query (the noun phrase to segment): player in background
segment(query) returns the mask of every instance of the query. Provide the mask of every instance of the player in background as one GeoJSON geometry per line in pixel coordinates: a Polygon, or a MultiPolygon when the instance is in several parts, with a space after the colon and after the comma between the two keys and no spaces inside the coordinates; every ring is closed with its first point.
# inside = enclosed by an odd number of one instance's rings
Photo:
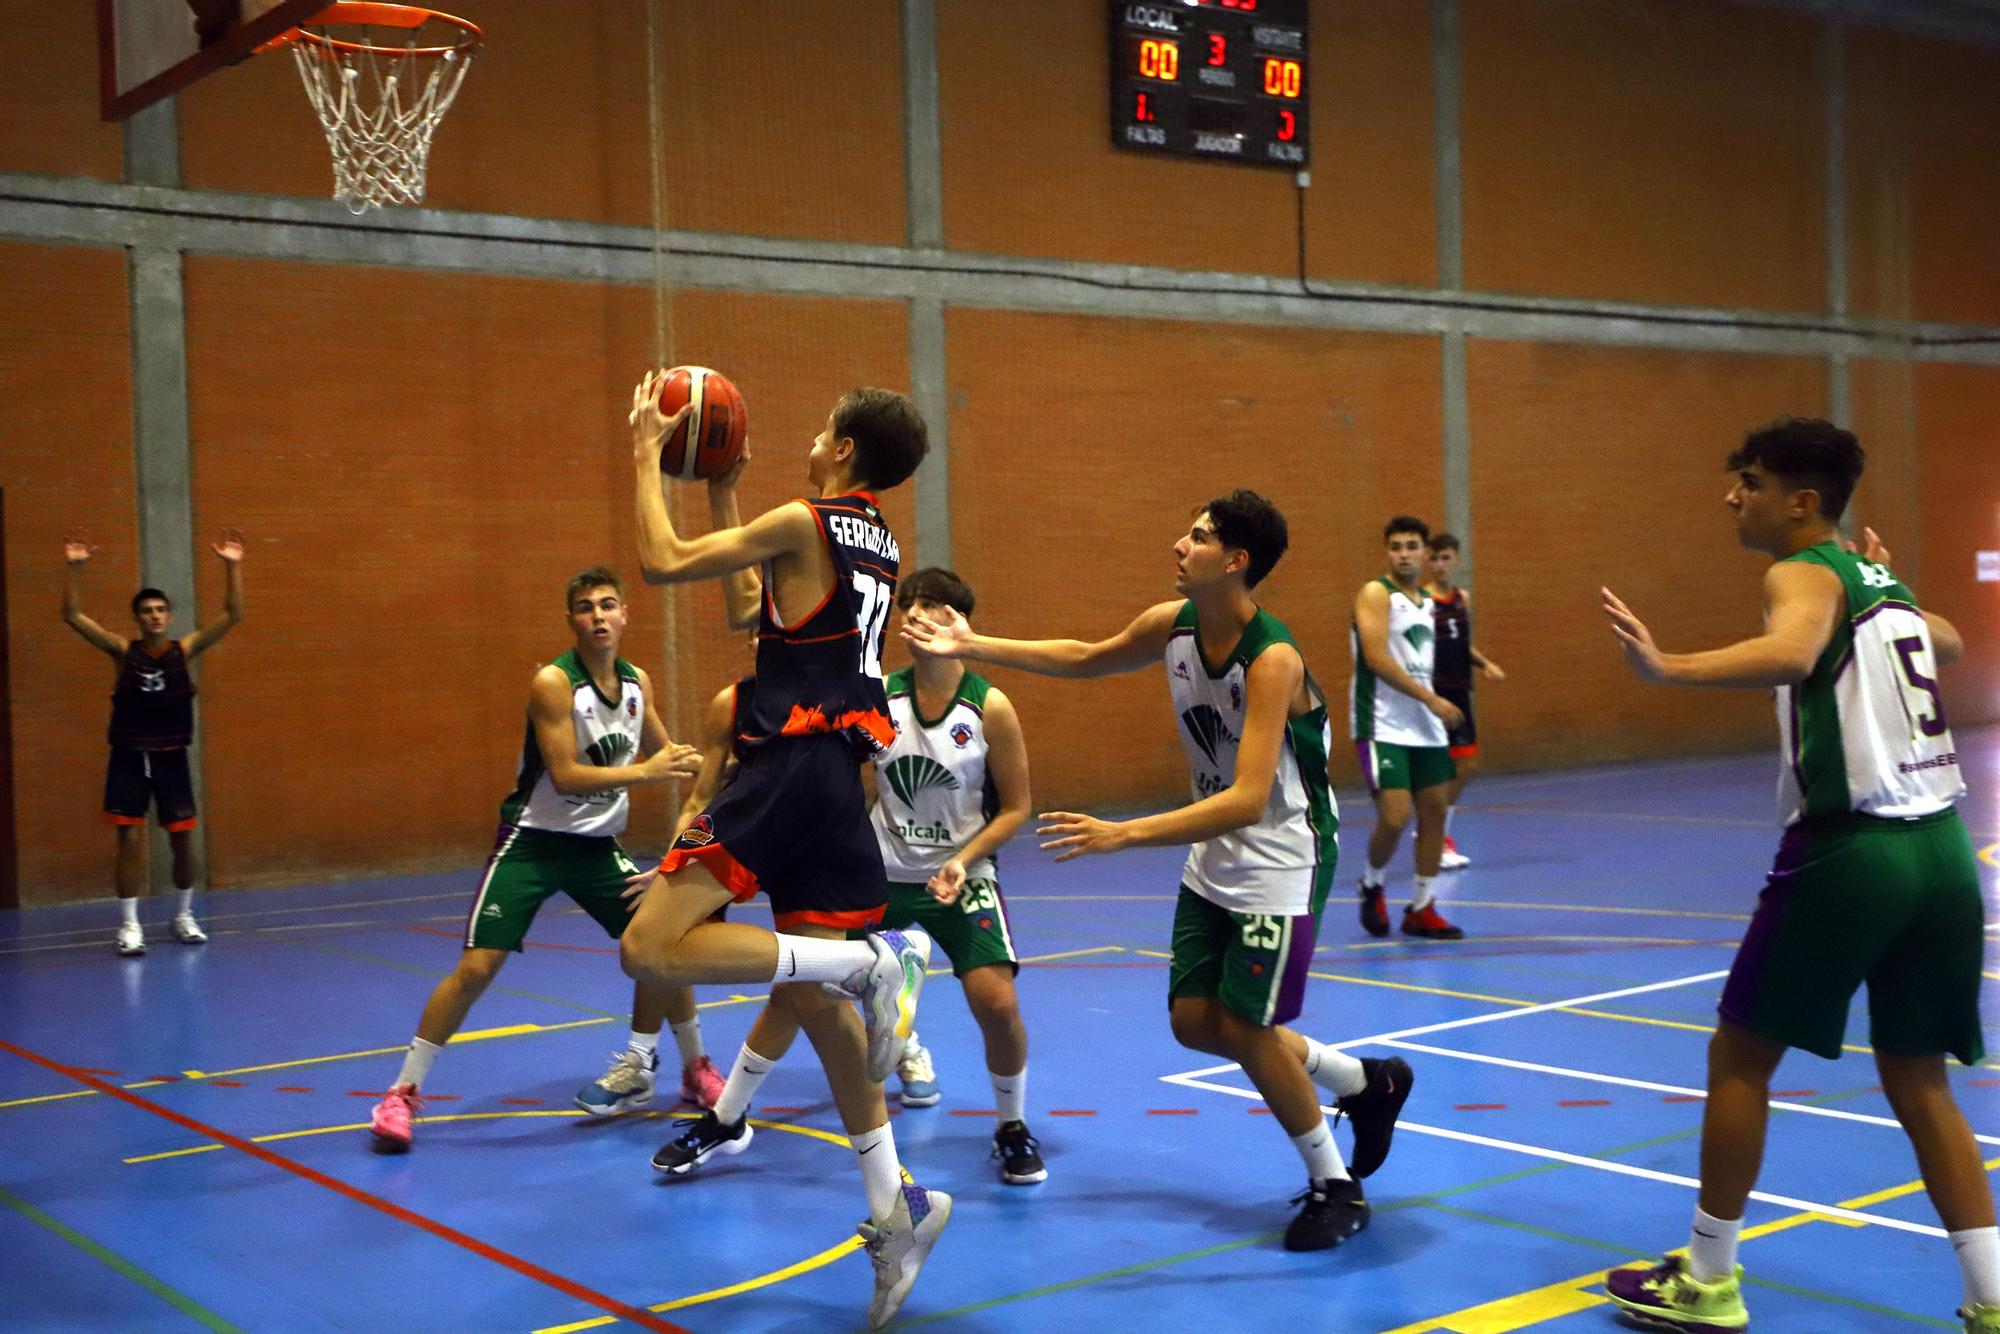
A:
{"type": "Polygon", "coordinates": [[[114,941],[118,955],[142,956],[147,948],[136,908],[148,882],[145,833],[150,808],[168,835],[172,856],[172,874],[178,895],[171,931],[182,944],[200,944],[208,939],[193,913],[194,856],[192,834],[198,822],[188,751],[193,739],[195,686],[190,664],[222,639],[243,617],[242,559],[244,552],[242,533],[227,529],[212,549],[225,568],[224,610],[220,617],[185,638],[171,638],[172,606],[164,591],[143,587],[131,598],[131,612],[140,632],[136,640],[112,633],[81,610],[82,570],[95,553],[86,536],[74,533],[65,542],[64,620],[83,640],[110,656],[116,665],[104,806],[105,817],[118,831],[114,879],[122,913],[114,941]]]}
{"type": "Polygon", "coordinates": [[[1360,883],[1360,920],[1369,935],[1388,936],[1390,923],[1385,901],[1385,870],[1414,812],[1416,823],[1414,888],[1400,927],[1407,936],[1458,940],[1464,933],[1439,913],[1435,901],[1443,848],[1445,818],[1455,773],[1447,732],[1463,720],[1461,709],[1434,689],[1435,611],[1426,589],[1428,527],[1421,519],[1397,515],[1384,526],[1387,573],[1367,583],[1354,598],[1351,643],[1354,670],[1350,690],[1350,725],[1377,814],[1360,883]]]}
{"type": "Polygon", "coordinates": [[[1411,1083],[1411,1069],[1399,1058],[1359,1060],[1285,1027],[1300,1013],[1320,913],[1335,872],[1337,814],[1327,773],[1330,732],[1325,701],[1285,624],[1256,604],[1251,594],[1289,545],[1285,519],[1266,498],[1243,489],[1203,505],[1174,546],[1177,600],[1157,603],[1105,641],[1007,640],[978,634],[950,607],[909,615],[903,633],[913,648],[937,658],[967,658],[1064,678],[1091,678],[1164,665],[1189,767],[1193,801],[1171,811],[1115,823],[1071,812],[1043,813],[1039,833],[1062,860],[1129,847],[1189,844],[1174,921],[1168,995],[1171,1029],[1181,1045],[1240,1064],[1306,1164],[1308,1183],[1284,1238],[1287,1250],[1333,1248],[1366,1226],[1370,1213],[1357,1180],[1380,1166],[1411,1083]],[[1353,1172],[1341,1157],[1314,1084],[1332,1093],[1355,1127],[1353,1172]]]}
{"type": "Polygon", "coordinates": [[[1448,872],[1470,865],[1470,860],[1459,851],[1451,830],[1451,816],[1476,765],[1479,751],[1474,709],[1474,669],[1489,682],[1505,681],[1505,672],[1476,649],[1472,639],[1470,592],[1452,582],[1460,559],[1460,540],[1449,532],[1432,533],[1427,542],[1429,584],[1425,588],[1433,600],[1435,637],[1434,689],[1462,712],[1462,722],[1448,730],[1447,742],[1456,773],[1449,786],[1440,869],[1448,872]]]}
{"type": "MultiPolygon", "coordinates": [[[[598,565],[575,574],[564,593],[573,646],[531,678],[525,733],[515,787],[502,804],[498,837],[468,916],[464,947],[453,972],[437,984],[427,1001],[397,1077],[372,1114],[370,1128],[379,1151],[400,1152],[410,1148],[424,1082],[435,1059],[513,952],[521,951],[528,930],[543,903],[556,892],[566,893],[615,940],[626,930],[632,910],[627,880],[639,871],[617,840],[628,822],[630,787],[694,774],[698,752],[670,740],[656,710],[650,679],[618,653],[627,622],[627,609],[616,573],[598,565]]],[[[634,1031],[649,1024],[655,1045],[665,1001],[662,989],[638,986],[634,995],[634,1031]]]]}
{"type": "Polygon", "coordinates": [[[1725,986],[1709,1051],[1702,1131],[1700,1196],[1687,1249],[1649,1268],[1614,1270],[1605,1287],[1619,1308],[1659,1327],[1686,1332],[1747,1329],[1737,1252],[1744,1211],[1762,1164],[1771,1079],[1789,1047],[1838,1060],[1853,994],[1866,983],[1876,1069],[1961,1266],[1965,1297],[1958,1313],[1968,1334],[2000,1333],[2000,1234],[1981,1152],[1947,1082],[1945,1054],[1971,1067],[1984,1058],[1980,1005],[1985,916],[1974,850],[1954,805],[1965,790],[1937,684],[1938,669],[1962,655],[1962,640],[1950,623],[1919,608],[1871,531],[1865,555],[1845,550],[1835,527],[1863,471],[1864,453],[1853,435],[1825,421],[1789,418],[1752,432],[1726,462],[1733,476],[1726,498],[1741,545],[1772,558],[1764,578],[1764,631],[1728,647],[1692,653],[1664,653],[1638,616],[1606,588],[1602,606],[1630,667],[1643,680],[1677,685],[1774,690],[1780,738],[1780,847],[1725,986]]]}
{"type": "MultiPolygon", "coordinates": [[[[628,974],[664,987],[709,982],[768,982],[816,1047],[862,1173],[870,1216],[859,1228],[876,1271],[869,1325],[884,1325],[900,1307],[951,1212],[949,1195],[904,1183],[880,1087],[909,1032],[931,945],[921,931],[888,931],[848,940],[848,931],[879,923],[886,903],[886,877],[866,809],[858,765],[893,741],[881,671],[882,643],[900,564],[900,549],[873,494],[908,480],[928,449],[923,419],[906,396],[882,389],[855,389],[839,398],[806,458],[807,478],[817,495],[781,505],[741,525],[683,538],[664,504],[660,460],[666,438],[686,420],[686,408],[669,419],[658,410],[659,377],[648,375],[635,390],[632,423],[642,565],[649,583],[687,582],[764,568],[755,688],[736,741],[740,771],[681,833],[647,886],[620,950],[628,974]],[[777,931],[710,918],[717,907],[768,893],[777,931]],[[821,985],[831,982],[862,1003],[865,1022],[821,985]]],[[[695,1127],[739,1148],[748,1136],[748,1120],[726,1124],[710,1112],[695,1127]]]]}

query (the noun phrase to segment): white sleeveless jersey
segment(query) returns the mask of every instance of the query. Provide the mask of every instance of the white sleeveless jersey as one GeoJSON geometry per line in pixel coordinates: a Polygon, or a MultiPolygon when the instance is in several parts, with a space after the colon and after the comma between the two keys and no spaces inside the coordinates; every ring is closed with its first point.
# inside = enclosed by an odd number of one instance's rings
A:
{"type": "MultiPolygon", "coordinates": [[[[1352,739],[1421,747],[1444,747],[1448,745],[1446,725],[1414,697],[1394,688],[1369,668],[1361,647],[1358,626],[1351,622],[1349,635],[1355,671],[1350,684],[1350,723],[1352,739]]],[[[1387,640],[1388,652],[1413,680],[1427,689],[1432,687],[1435,643],[1434,602],[1426,590],[1414,600],[1385,576],[1377,581],[1389,589],[1387,640]]]]}
{"type": "MultiPolygon", "coordinates": [[[[1188,888],[1230,912],[1292,916],[1319,912],[1330,886],[1336,859],[1337,808],[1326,775],[1330,730],[1325,704],[1309,674],[1306,685],[1316,707],[1288,722],[1266,810],[1254,824],[1192,845],[1183,877],[1188,888]]],[[[1276,643],[1296,644],[1282,621],[1260,609],[1219,671],[1211,672],[1200,654],[1196,606],[1188,601],[1175,620],[1164,658],[1182,743],[1190,765],[1193,797],[1199,801],[1233,785],[1247,705],[1246,673],[1257,656],[1276,643]]]]}
{"type": "Polygon", "coordinates": [[[1826,566],[1842,579],[1845,610],[1828,644],[1805,681],[1775,691],[1782,750],[1779,792],[1781,818],[1787,826],[1807,818],[1858,812],[1884,818],[1915,818],[1951,808],[1965,789],[1937,685],[1937,664],[1928,626],[1909,591],[1889,569],[1824,542],[1787,559],[1826,566]]]}
{"type": "MultiPolygon", "coordinates": [[[[906,668],[889,676],[886,685],[890,718],[895,728],[895,742],[875,757],[877,800],[871,816],[889,880],[904,883],[925,882],[982,829],[999,806],[988,778],[984,709],[991,685],[983,678],[967,670],[955,695],[938,718],[925,720],[918,711],[913,670],[906,668]]],[[[968,879],[995,879],[995,861],[988,857],[966,867],[968,879]]]]}
{"type": "MultiPolygon", "coordinates": [[[[640,756],[645,707],[637,670],[621,658],[616,661],[619,696],[614,700],[601,693],[573,649],[552,664],[565,672],[572,692],[572,718],[577,761],[588,766],[613,767],[636,763],[640,756]]],[[[618,788],[568,795],[557,792],[544,764],[532,719],[528,723],[516,788],[502,804],[501,821],[521,827],[595,837],[615,836],[625,829],[630,808],[626,789],[618,788]]]]}

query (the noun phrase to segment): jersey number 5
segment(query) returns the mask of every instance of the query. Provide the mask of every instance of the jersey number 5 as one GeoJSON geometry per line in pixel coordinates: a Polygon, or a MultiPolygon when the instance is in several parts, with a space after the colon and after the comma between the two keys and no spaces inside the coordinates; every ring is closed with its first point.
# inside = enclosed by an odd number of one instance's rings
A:
{"type": "Polygon", "coordinates": [[[861,643],[858,669],[862,674],[880,680],[883,675],[881,660],[886,622],[893,599],[893,587],[880,579],[858,572],[852,576],[859,599],[857,620],[861,643]]]}

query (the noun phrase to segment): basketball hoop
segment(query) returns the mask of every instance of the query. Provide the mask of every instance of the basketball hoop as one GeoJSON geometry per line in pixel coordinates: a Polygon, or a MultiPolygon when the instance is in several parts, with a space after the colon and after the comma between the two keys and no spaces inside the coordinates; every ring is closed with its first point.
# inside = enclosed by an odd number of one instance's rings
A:
{"type": "Polygon", "coordinates": [[[412,205],[422,202],[432,136],[454,99],[484,36],[472,22],[425,8],[388,3],[334,3],[269,45],[289,47],[331,148],[335,182],[332,196],[356,214],[387,204],[412,205]],[[423,30],[434,24],[434,39],[423,30]]]}

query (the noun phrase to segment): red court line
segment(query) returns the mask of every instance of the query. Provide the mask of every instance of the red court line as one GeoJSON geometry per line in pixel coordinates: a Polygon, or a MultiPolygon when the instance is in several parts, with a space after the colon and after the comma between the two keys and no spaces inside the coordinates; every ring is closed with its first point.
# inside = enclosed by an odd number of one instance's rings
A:
{"type": "Polygon", "coordinates": [[[499,1100],[502,1104],[513,1105],[536,1106],[542,1105],[544,1100],[537,1098],[503,1098],[499,1100]]]}
{"type": "Polygon", "coordinates": [[[313,1092],[312,1087],[302,1086],[277,1086],[275,1091],[289,1093],[309,1094],[313,1092]]]}
{"type": "Polygon", "coordinates": [[[91,1067],[75,1067],[85,1073],[110,1077],[117,1077],[121,1072],[116,1070],[91,1067]]]}
{"type": "Polygon", "coordinates": [[[461,1100],[461,1095],[447,1095],[425,1094],[423,1096],[426,1102],[448,1102],[461,1100]]]}
{"type": "Polygon", "coordinates": [[[1704,1097],[1700,1095],[1666,1095],[1660,1100],[1665,1103],[1688,1103],[1704,1101],[1704,1097]]]}
{"type": "Polygon", "coordinates": [[[997,1115],[996,1109],[971,1109],[955,1108],[949,1110],[950,1115],[965,1117],[993,1117],[997,1115]]]}
{"type": "Polygon", "coordinates": [[[1566,1108],[1581,1107],[1603,1107],[1613,1105],[1611,1100],[1605,1099],[1574,1099],[1572,1100],[1559,1100],[1557,1106],[1566,1108]]]}
{"type": "Polygon", "coordinates": [[[1254,1106],[1247,1109],[1248,1113],[1254,1115],[1273,1115],[1272,1109],[1267,1106],[1254,1106]]]}
{"type": "Polygon", "coordinates": [[[1974,1086],[1987,1086],[2000,1085],[2000,1079],[1972,1079],[1967,1082],[1974,1086]]]}
{"type": "Polygon", "coordinates": [[[1198,1109],[1192,1108],[1155,1108],[1147,1110],[1146,1114],[1150,1116],[1192,1116],[1198,1114],[1198,1109]]]}
{"type": "Polygon", "coordinates": [[[182,1077],[177,1075],[163,1074],[146,1075],[145,1079],[152,1082],[161,1083],[166,1083],[179,1082],[182,1077]]]}
{"type": "Polygon", "coordinates": [[[1094,1109],[1050,1109],[1048,1115],[1056,1117],[1071,1117],[1094,1116],[1098,1114],[1094,1109]]]}
{"type": "Polygon", "coordinates": [[[1455,1104],[1455,1110],[1465,1111],[1476,1110],[1504,1110],[1508,1104],[1490,1103],[1455,1104]]]}
{"type": "Polygon", "coordinates": [[[1818,1096],[1817,1091],[1809,1089],[1799,1089],[1797,1090],[1774,1090],[1769,1096],[1790,1098],[1797,1097],[1809,1097],[1818,1096]]]}
{"type": "Polygon", "coordinates": [[[225,1080],[211,1080],[210,1084],[216,1087],[239,1088],[244,1086],[243,1081],[225,1080]]]}
{"type": "MultiPolygon", "coordinates": [[[[620,952],[614,947],[581,946],[539,941],[528,941],[523,944],[528,947],[561,951],[616,955],[620,952]]],[[[463,940],[464,931],[449,931],[420,924],[408,924],[405,929],[419,933],[456,940],[463,940]]]]}
{"type": "Polygon", "coordinates": [[[788,1114],[799,1114],[810,1110],[804,1106],[762,1106],[758,1110],[765,1114],[783,1115],[788,1114]]]}
{"type": "Polygon", "coordinates": [[[0,1049],[201,1135],[422,1230],[585,1303],[660,1334],[692,1334],[688,1330],[665,1321],[647,1311],[599,1294],[569,1279],[266,1148],[206,1124],[0,1038],[0,1049]]]}

